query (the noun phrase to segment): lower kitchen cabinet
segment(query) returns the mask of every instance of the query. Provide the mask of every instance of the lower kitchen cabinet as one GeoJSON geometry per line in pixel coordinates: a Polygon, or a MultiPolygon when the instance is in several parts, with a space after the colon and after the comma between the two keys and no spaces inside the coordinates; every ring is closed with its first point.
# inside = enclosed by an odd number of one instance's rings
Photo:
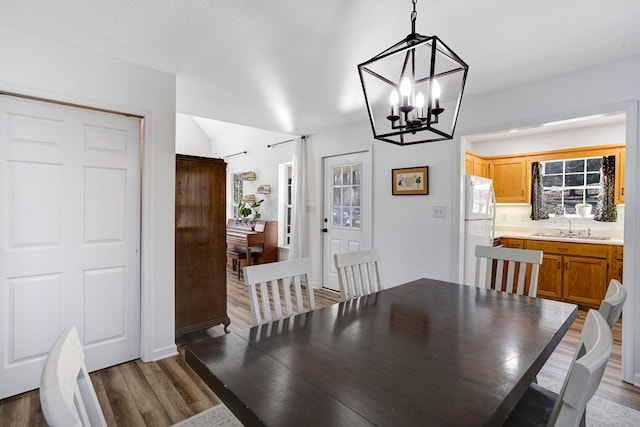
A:
{"type": "Polygon", "coordinates": [[[623,246],[617,246],[614,251],[613,270],[611,276],[623,284],[623,246]]]}
{"type": "Polygon", "coordinates": [[[563,257],[559,255],[547,254],[543,254],[543,261],[539,271],[537,296],[547,298],[559,300],[563,300],[562,289],[563,277],[562,273],[563,257]]]}
{"type": "Polygon", "coordinates": [[[605,296],[608,283],[608,259],[602,259],[581,257],[565,256],[564,259],[563,282],[563,299],[581,305],[597,308],[605,296]]]}
{"type": "Polygon", "coordinates": [[[543,262],[540,269],[537,295],[541,297],[565,301],[588,307],[598,308],[605,295],[609,280],[613,277],[613,265],[617,246],[582,243],[570,243],[551,241],[525,240],[524,248],[543,251],[543,262]]]}

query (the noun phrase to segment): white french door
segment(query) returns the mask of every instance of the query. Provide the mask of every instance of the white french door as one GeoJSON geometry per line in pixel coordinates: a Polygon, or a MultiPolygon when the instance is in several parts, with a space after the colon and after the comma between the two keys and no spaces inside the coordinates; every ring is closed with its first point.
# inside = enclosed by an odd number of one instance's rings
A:
{"type": "Polygon", "coordinates": [[[370,152],[359,152],[350,154],[327,157],[323,159],[323,226],[323,287],[335,290],[339,290],[338,278],[333,259],[333,254],[338,253],[369,249],[371,244],[371,169],[370,152]]]}
{"type": "Polygon", "coordinates": [[[72,324],[77,327],[85,350],[88,369],[95,370],[137,358],[140,350],[140,119],[6,96],[0,96],[0,265],[0,398],[37,388],[46,355],[61,331],[72,324]]]}

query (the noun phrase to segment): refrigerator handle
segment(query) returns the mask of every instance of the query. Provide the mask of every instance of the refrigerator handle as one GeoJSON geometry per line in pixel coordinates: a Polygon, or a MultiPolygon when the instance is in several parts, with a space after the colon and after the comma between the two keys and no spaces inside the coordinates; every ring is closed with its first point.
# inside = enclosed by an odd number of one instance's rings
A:
{"type": "Polygon", "coordinates": [[[493,242],[495,238],[495,234],[496,212],[496,199],[493,184],[491,184],[491,195],[492,203],[490,208],[491,212],[490,221],[491,219],[492,225],[490,240],[493,245],[493,242]]]}

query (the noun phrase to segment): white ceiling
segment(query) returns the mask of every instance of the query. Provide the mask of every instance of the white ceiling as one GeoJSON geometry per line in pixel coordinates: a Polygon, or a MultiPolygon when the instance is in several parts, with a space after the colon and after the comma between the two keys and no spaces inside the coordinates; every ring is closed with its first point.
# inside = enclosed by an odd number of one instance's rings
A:
{"type": "MultiPolygon", "coordinates": [[[[411,0],[269,0],[0,0],[0,25],[109,55],[177,75],[177,112],[289,134],[307,134],[342,125],[368,120],[356,67],[406,36],[410,31],[411,0]]],[[[616,59],[640,54],[640,0],[549,0],[529,1],[499,0],[418,0],[416,31],[425,35],[437,35],[471,66],[464,96],[471,96],[616,59]]]]}

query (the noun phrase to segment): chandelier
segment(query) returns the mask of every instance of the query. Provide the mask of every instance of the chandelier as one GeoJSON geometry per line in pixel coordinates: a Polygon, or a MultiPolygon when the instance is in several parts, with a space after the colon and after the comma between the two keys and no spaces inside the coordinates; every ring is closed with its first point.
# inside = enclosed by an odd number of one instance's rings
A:
{"type": "Polygon", "coordinates": [[[376,139],[400,145],[407,145],[452,139],[456,124],[467,74],[469,66],[436,36],[426,37],[415,32],[416,8],[416,0],[412,0],[413,8],[411,15],[411,33],[404,39],[369,60],[358,65],[359,73],[374,137],[376,139]]]}

